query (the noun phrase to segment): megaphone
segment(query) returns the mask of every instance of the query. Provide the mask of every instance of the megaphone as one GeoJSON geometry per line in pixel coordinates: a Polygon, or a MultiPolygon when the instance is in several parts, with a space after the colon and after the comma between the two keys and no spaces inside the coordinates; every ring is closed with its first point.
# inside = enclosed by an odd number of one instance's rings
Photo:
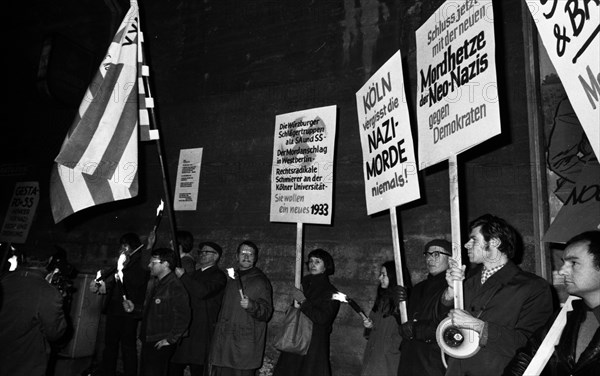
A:
{"type": "Polygon", "coordinates": [[[477,353],[480,348],[479,344],[480,338],[480,334],[475,330],[468,328],[459,328],[452,324],[451,319],[447,317],[440,322],[436,330],[436,339],[439,346],[442,351],[452,357],[455,358],[463,359],[471,357],[477,353]]]}

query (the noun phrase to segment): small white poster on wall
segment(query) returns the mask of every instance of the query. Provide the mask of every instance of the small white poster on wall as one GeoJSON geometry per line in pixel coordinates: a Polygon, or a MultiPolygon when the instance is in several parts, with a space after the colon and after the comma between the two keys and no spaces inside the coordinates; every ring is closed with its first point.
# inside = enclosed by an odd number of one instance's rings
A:
{"type": "Polygon", "coordinates": [[[174,198],[174,210],[179,211],[192,211],[197,209],[197,200],[202,157],[203,148],[195,148],[193,149],[184,149],[180,150],[175,193],[174,198]]]}
{"type": "Polygon", "coordinates": [[[33,221],[38,204],[40,195],[39,188],[39,184],[36,180],[29,182],[20,182],[16,183],[12,198],[11,198],[7,212],[0,234],[0,241],[4,241],[22,244],[26,242],[27,237],[33,221]]]}

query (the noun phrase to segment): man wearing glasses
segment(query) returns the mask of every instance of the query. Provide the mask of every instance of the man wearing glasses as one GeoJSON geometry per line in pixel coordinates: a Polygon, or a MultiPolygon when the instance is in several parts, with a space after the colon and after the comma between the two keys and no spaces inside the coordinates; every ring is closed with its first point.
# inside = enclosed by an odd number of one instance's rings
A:
{"type": "Polygon", "coordinates": [[[190,296],[192,312],[192,319],[189,331],[189,336],[183,338],[172,359],[169,376],[183,376],[185,367],[189,365],[191,376],[199,376],[208,375],[207,367],[209,350],[215,326],[221,306],[225,286],[227,282],[225,274],[217,265],[222,253],[222,249],[218,244],[211,242],[205,242],[200,245],[195,273],[190,274],[182,268],[176,268],[175,272],[186,288],[190,296]]]}
{"type": "Polygon", "coordinates": [[[166,248],[159,248],[152,251],[148,267],[153,278],[149,281],[143,306],[137,305],[130,300],[124,298],[123,305],[124,310],[129,313],[142,312],[143,316],[140,337],[142,343],[140,376],[164,376],[168,374],[169,363],[175,349],[175,345],[182,337],[188,328],[191,317],[188,294],[182,283],[172,271],[175,261],[175,255],[173,250],[166,248]]]}
{"type": "Polygon", "coordinates": [[[447,286],[444,272],[449,268],[449,258],[452,254],[452,247],[449,241],[441,239],[434,239],[425,245],[423,254],[428,273],[427,278],[416,285],[411,292],[408,302],[408,321],[400,326],[400,333],[403,338],[401,345],[401,356],[399,366],[399,374],[408,375],[444,375],[445,371],[440,355],[440,349],[437,344],[435,335],[437,326],[440,320],[436,318],[436,312],[435,307],[447,286]]]}

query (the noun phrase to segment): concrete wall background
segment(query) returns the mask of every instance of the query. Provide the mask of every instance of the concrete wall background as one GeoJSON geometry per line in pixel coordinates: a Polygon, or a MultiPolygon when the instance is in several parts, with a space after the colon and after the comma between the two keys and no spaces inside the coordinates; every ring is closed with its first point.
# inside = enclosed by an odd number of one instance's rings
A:
{"type": "MultiPolygon", "coordinates": [[[[197,212],[176,212],[177,228],[191,230],[197,242],[211,239],[224,247],[223,267],[231,266],[236,245],[246,238],[255,241],[261,249],[258,266],[272,279],[276,312],[270,324],[270,336],[274,335],[290,298],[289,293],[294,281],[295,225],[269,222],[270,175],[274,119],[277,114],[334,104],[339,107],[335,165],[333,226],[304,225],[304,254],[319,246],[331,252],[337,264],[333,283],[368,311],[373,303],[380,264],[394,257],[389,214],[366,215],[355,97],[356,90],[399,48],[403,57],[408,105],[414,119],[416,30],[442,2],[354,0],[334,1],[178,1],[142,2],[141,23],[145,36],[171,185],[173,187],[180,148],[204,147],[198,208],[197,212]]],[[[97,66],[128,3],[121,1],[65,1],[55,5],[37,1],[15,5],[13,25],[20,33],[11,43],[13,69],[8,81],[11,95],[7,112],[18,119],[7,124],[6,137],[2,137],[2,156],[0,214],[4,213],[15,181],[40,180],[42,196],[25,250],[34,252],[60,245],[66,249],[72,262],[82,271],[92,272],[112,261],[120,234],[131,230],[145,236],[153,225],[155,209],[162,195],[161,171],[154,144],[144,144],[140,151],[141,194],[136,199],[90,208],[54,226],[50,213],[47,189],[48,173],[79,103],[70,91],[55,84],[52,98],[38,91],[36,75],[43,38],[54,32],[79,45],[88,55],[92,72],[97,66]]],[[[522,233],[524,249],[522,268],[534,271],[531,186],[520,1],[513,0],[494,3],[498,78],[503,134],[459,156],[462,225],[487,211],[507,219],[522,233]]],[[[414,284],[424,277],[422,246],[433,237],[450,238],[447,164],[442,163],[420,173],[422,199],[397,209],[404,260],[414,284]]],[[[335,323],[332,338],[332,361],[335,376],[358,375],[364,346],[361,320],[349,307],[343,306],[335,323]]],[[[165,218],[159,232],[159,246],[168,244],[169,228],[165,218]]],[[[73,60],[67,53],[53,69],[63,71],[73,60]]],[[[86,68],[77,70],[85,83],[86,68]]],[[[276,353],[269,343],[268,354],[276,358],[276,353]]]]}

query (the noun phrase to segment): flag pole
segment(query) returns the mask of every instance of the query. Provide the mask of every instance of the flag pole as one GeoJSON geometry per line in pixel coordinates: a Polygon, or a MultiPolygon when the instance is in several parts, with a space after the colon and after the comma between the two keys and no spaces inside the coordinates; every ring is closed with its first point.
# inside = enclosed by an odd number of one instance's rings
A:
{"type": "MultiPolygon", "coordinates": [[[[165,204],[168,215],[170,226],[172,240],[175,256],[175,262],[177,267],[181,267],[181,263],[179,251],[179,247],[177,239],[175,218],[168,181],[167,167],[166,167],[161,137],[158,137],[154,140],[156,145],[161,168],[162,176],[163,189],[165,197],[165,204]]],[[[151,105],[146,105],[148,111],[150,124],[153,125],[149,128],[160,132],[160,127],[154,109],[153,97],[152,97],[149,79],[149,67],[145,66],[145,52],[142,45],[139,51],[142,55],[142,60],[143,70],[147,70],[142,76],[143,84],[148,97],[152,101],[151,105]]],[[[142,36],[143,34],[140,27],[139,35],[142,36]]],[[[143,43],[143,37],[141,37],[139,43],[143,43]]]]}

